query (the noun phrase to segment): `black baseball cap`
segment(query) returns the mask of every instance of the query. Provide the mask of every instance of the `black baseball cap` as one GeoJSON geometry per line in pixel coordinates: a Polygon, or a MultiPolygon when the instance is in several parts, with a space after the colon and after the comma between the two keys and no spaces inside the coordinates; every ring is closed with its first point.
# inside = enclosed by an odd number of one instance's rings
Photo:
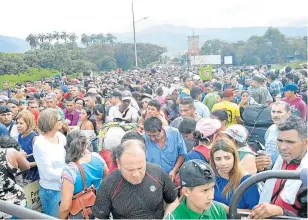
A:
{"type": "Polygon", "coordinates": [[[117,97],[121,98],[122,97],[122,93],[119,91],[113,90],[115,91],[113,91],[110,93],[108,95],[109,98],[113,97],[117,97]]]}
{"type": "Polygon", "coordinates": [[[198,159],[193,159],[195,160],[190,160],[184,163],[180,169],[179,171],[180,181],[180,185],[183,187],[195,187],[215,182],[215,176],[214,172],[208,163],[198,159]]]}

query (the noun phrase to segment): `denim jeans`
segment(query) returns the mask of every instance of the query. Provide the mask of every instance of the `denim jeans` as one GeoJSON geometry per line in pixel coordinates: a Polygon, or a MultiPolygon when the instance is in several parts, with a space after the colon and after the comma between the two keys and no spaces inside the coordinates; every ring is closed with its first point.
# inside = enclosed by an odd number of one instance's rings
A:
{"type": "Polygon", "coordinates": [[[62,192],[48,189],[46,189],[40,186],[40,198],[42,206],[43,213],[57,218],[59,217],[59,203],[61,200],[61,193],[62,192]]]}

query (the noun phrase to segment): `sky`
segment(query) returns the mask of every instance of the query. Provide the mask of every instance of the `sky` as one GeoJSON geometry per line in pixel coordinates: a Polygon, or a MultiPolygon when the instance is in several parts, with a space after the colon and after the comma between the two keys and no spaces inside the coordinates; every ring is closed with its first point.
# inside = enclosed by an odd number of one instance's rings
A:
{"type": "MultiPolygon", "coordinates": [[[[265,26],[286,26],[294,24],[298,20],[308,20],[307,10],[308,6],[308,0],[134,0],[135,21],[148,16],[147,20],[142,20],[136,24],[136,32],[140,31],[144,29],[159,25],[168,24],[198,28],[221,28],[242,27],[265,26]]],[[[132,32],[132,0],[1,0],[0,5],[1,9],[0,16],[0,35],[24,38],[30,33],[37,33],[59,31],[74,32],[78,35],[85,33],[89,34],[94,33],[109,33],[132,32]]]]}

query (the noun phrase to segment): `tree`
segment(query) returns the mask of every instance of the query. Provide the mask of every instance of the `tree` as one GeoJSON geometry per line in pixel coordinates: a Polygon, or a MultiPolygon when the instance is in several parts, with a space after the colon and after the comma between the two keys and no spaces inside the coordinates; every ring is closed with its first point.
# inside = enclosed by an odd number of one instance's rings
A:
{"type": "Polygon", "coordinates": [[[37,37],[41,44],[42,43],[43,43],[45,39],[45,34],[41,33],[40,35],[39,33],[37,37]]]}
{"type": "Polygon", "coordinates": [[[111,44],[114,44],[116,42],[117,38],[111,34],[109,32],[106,36],[106,41],[111,44]]]}
{"type": "Polygon", "coordinates": [[[90,39],[88,35],[84,34],[82,34],[81,37],[81,42],[84,46],[88,47],[90,43],[90,39]]]}
{"type": "Polygon", "coordinates": [[[68,37],[68,34],[64,31],[63,31],[60,36],[60,38],[66,42],[68,37]]]}
{"type": "Polygon", "coordinates": [[[29,34],[26,39],[27,43],[28,41],[31,48],[32,49],[36,48],[38,45],[39,44],[37,36],[34,34],[29,34]]]}
{"type": "Polygon", "coordinates": [[[57,42],[58,44],[60,37],[61,39],[60,33],[56,31],[54,31],[53,34],[53,40],[54,38],[57,42]]]}
{"type": "Polygon", "coordinates": [[[53,34],[51,33],[46,33],[45,35],[45,39],[48,40],[48,41],[50,44],[53,39],[53,34]]]}

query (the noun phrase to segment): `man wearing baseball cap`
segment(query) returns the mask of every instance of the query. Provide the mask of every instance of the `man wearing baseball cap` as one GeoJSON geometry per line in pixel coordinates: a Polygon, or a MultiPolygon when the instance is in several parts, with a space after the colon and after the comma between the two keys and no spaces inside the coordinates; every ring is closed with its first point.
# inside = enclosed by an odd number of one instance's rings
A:
{"type": "Polygon", "coordinates": [[[228,125],[226,126],[229,126],[233,124],[243,124],[243,122],[240,116],[240,113],[239,106],[232,102],[234,94],[232,90],[233,89],[228,89],[223,92],[223,101],[214,105],[212,109],[212,112],[216,110],[223,109],[224,109],[227,111],[228,115],[228,125]]]}
{"type": "Polygon", "coordinates": [[[180,205],[171,213],[166,216],[166,219],[227,219],[226,212],[223,206],[217,202],[213,201],[214,197],[215,174],[211,167],[206,163],[200,160],[192,160],[184,163],[179,171],[180,181],[182,195],[184,198],[180,205]]]}
{"type": "Polygon", "coordinates": [[[298,90],[298,86],[295,84],[288,84],[281,90],[284,92],[285,98],[284,97],[283,101],[287,102],[290,106],[297,109],[300,113],[300,117],[306,120],[307,111],[307,107],[305,102],[303,101],[301,96],[299,95],[297,95],[298,90]]]}

